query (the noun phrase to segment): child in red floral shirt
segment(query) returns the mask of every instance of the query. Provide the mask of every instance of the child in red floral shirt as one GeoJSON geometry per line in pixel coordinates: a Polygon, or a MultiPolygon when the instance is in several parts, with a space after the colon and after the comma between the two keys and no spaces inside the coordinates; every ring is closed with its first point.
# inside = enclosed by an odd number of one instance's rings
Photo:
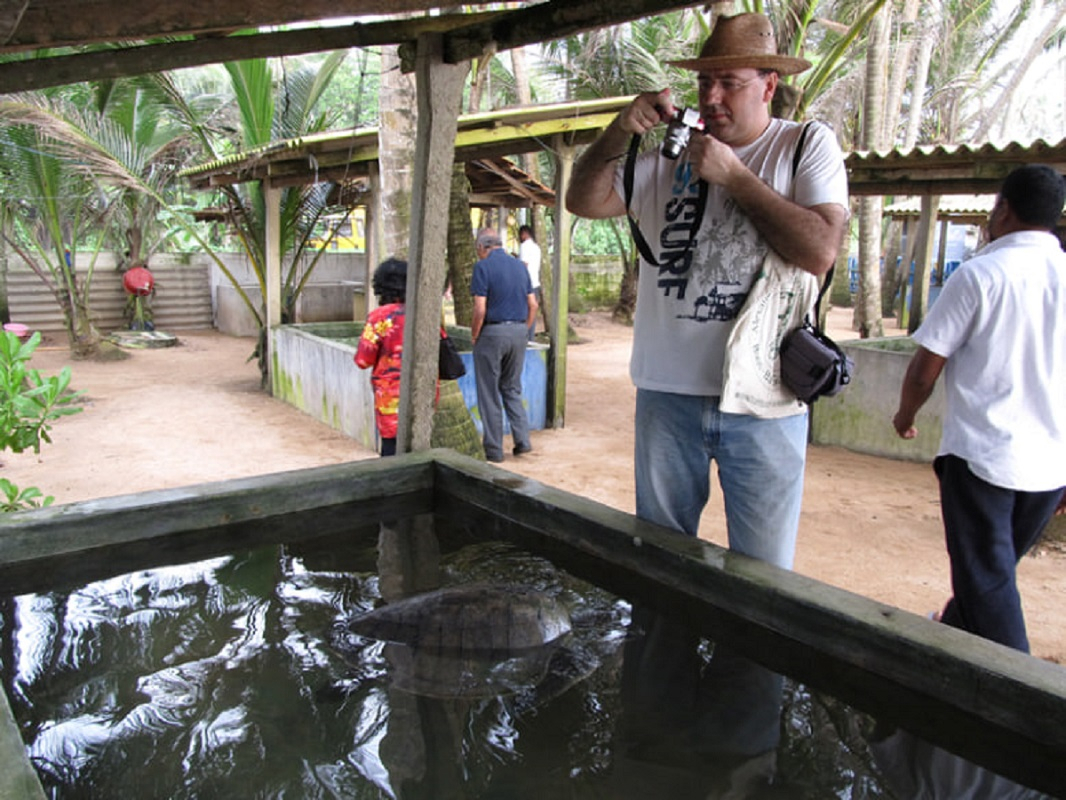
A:
{"type": "Polygon", "coordinates": [[[400,391],[401,363],[404,335],[407,262],[394,258],[389,258],[378,266],[373,275],[372,286],[380,305],[368,314],[355,357],[356,366],[365,369],[372,368],[371,381],[374,393],[375,418],[381,441],[381,456],[395,455],[400,391]]]}

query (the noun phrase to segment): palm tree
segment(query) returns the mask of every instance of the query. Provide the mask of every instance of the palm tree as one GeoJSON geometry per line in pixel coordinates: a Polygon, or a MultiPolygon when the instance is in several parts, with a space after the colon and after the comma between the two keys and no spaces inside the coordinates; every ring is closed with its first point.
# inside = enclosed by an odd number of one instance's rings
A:
{"type": "MultiPolygon", "coordinates": [[[[695,84],[690,73],[667,66],[667,61],[691,56],[708,31],[708,21],[699,11],[684,10],[595,31],[547,44],[543,54],[549,79],[560,85],[567,99],[584,100],[625,95],[671,87],[673,104],[679,106],[696,104],[695,84]]],[[[638,258],[625,222],[618,219],[592,220],[589,225],[606,230],[607,239],[617,243],[617,252],[623,264],[623,274],[618,302],[613,312],[620,319],[631,320],[635,305],[638,258]]]]}
{"type": "MultiPolygon", "coordinates": [[[[158,84],[177,109],[188,131],[196,138],[208,159],[216,159],[233,149],[245,151],[309,133],[327,130],[332,120],[329,115],[318,110],[321,97],[347,53],[341,50],[327,55],[320,63],[304,62],[281,72],[279,63],[257,58],[223,65],[235,103],[229,109],[236,119],[221,118],[213,108],[204,108],[195,97],[187,98],[168,75],[155,76],[158,84]]],[[[285,188],[281,193],[280,224],[281,251],[287,261],[283,266],[282,321],[294,321],[296,300],[310,278],[323,250],[316,251],[309,261],[304,257],[320,219],[334,209],[330,204],[331,184],[322,183],[285,188]]],[[[215,259],[253,314],[260,331],[260,369],[265,384],[269,369],[264,359],[267,242],[265,193],[258,182],[249,182],[219,188],[229,220],[260,289],[261,303],[255,305],[234,275],[215,259]]]]}
{"type": "MultiPolygon", "coordinates": [[[[1,233],[11,252],[38,276],[53,295],[62,311],[72,353],[79,358],[93,356],[99,348],[101,337],[93,322],[89,298],[96,257],[106,238],[101,233],[109,223],[110,201],[84,171],[74,168],[63,156],[48,128],[28,122],[23,112],[34,107],[14,99],[0,104],[0,121],[8,121],[0,145],[0,199],[11,222],[1,233]],[[80,274],[76,271],[77,252],[83,243],[93,255],[87,272],[80,274]]],[[[51,111],[42,109],[42,119],[52,119],[51,114],[76,113],[61,101],[44,98],[39,101],[51,105],[51,111]]]]}

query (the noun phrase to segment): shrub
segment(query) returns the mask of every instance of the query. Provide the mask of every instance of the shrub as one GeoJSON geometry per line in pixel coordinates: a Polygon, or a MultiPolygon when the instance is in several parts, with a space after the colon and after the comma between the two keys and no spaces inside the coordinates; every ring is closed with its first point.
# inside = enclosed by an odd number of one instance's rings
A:
{"type": "MultiPolygon", "coordinates": [[[[40,342],[40,333],[35,332],[25,344],[13,333],[4,330],[0,335],[0,449],[20,453],[32,448],[33,452],[39,453],[42,442],[51,442],[49,434],[54,420],[83,410],[72,405],[80,394],[68,392],[71,375],[70,367],[64,367],[57,376],[45,377],[27,365],[40,342]]],[[[45,496],[35,487],[20,489],[6,479],[0,479],[0,511],[6,512],[49,505],[55,498],[45,496]]]]}

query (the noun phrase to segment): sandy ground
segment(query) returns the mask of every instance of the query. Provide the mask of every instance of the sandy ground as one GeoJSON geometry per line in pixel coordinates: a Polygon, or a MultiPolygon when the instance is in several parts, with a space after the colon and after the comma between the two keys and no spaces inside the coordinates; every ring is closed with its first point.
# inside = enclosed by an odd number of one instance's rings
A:
{"type": "MultiPolygon", "coordinates": [[[[340,433],[258,390],[258,368],[248,360],[254,342],[213,332],[181,332],[178,347],[133,351],[130,359],[111,363],[73,362],[74,387],[85,391],[84,412],[58,421],[40,455],[3,453],[0,474],[20,486],[37,486],[62,503],[376,457],[340,433]]],[[[797,572],[918,614],[940,607],[949,591],[948,564],[943,545],[935,478],[929,465],[874,458],[835,448],[811,447],[796,564],[797,572]]],[[[587,314],[573,320],[583,341],[569,350],[566,427],[533,433],[534,453],[516,459],[508,456],[503,468],[632,513],[632,430],[634,391],[626,372],[632,329],[612,323],[605,314],[587,314]]],[[[1034,654],[1066,664],[1066,623],[1059,607],[1066,592],[1066,553],[1043,550],[1021,564],[1020,578],[1034,654]]],[[[63,340],[45,340],[33,364],[47,376],[72,363],[63,340]]],[[[717,484],[700,535],[724,544],[724,521],[717,484]]],[[[850,309],[834,310],[829,332],[839,338],[849,337],[850,309]]]]}

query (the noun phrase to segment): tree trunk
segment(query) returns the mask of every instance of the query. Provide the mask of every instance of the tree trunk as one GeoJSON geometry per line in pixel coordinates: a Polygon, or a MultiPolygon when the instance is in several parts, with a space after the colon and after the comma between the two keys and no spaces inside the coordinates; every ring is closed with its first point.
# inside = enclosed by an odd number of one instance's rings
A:
{"type": "Polygon", "coordinates": [[[902,147],[906,151],[912,149],[918,141],[925,96],[933,50],[937,40],[937,32],[934,18],[931,13],[931,9],[927,9],[928,13],[923,20],[913,78],[907,124],[902,147]]]}
{"type": "MultiPolygon", "coordinates": [[[[542,317],[544,329],[550,337],[554,323],[554,316],[552,306],[554,276],[552,268],[553,261],[548,244],[552,238],[548,236],[545,215],[542,207],[534,204],[530,210],[530,224],[534,232],[534,239],[542,247],[542,255],[540,271],[541,301],[540,313],[542,317]]],[[[510,51],[516,91],[519,103],[524,106],[533,105],[525,49],[518,46],[510,51]]],[[[523,170],[534,180],[541,182],[538,152],[522,154],[521,158],[523,170]]]]}
{"type": "Polygon", "coordinates": [[[63,310],[72,356],[77,359],[90,358],[98,354],[102,338],[92,321],[87,297],[82,297],[83,293],[76,280],[76,276],[71,276],[72,284],[69,289],[65,287],[56,293],[57,301],[63,310]]]}
{"type": "Polygon", "coordinates": [[[11,322],[10,313],[7,282],[8,272],[8,252],[7,241],[4,235],[6,231],[8,210],[0,204],[0,325],[11,322]]]}
{"type": "Polygon", "coordinates": [[[899,42],[891,59],[890,66],[891,74],[888,80],[887,98],[885,104],[884,136],[883,141],[888,146],[895,144],[901,111],[901,101],[914,56],[916,35],[915,27],[921,0],[905,0],[899,21],[899,42]]]}
{"type": "Polygon", "coordinates": [[[1066,4],[1060,4],[1059,8],[1051,16],[1040,32],[1032,42],[1022,58],[1016,61],[1016,66],[1000,95],[992,106],[983,116],[972,138],[978,144],[986,142],[992,125],[1004,118],[1011,99],[1037,56],[1041,54],[1046,44],[1055,34],[1066,15],[1066,4]]]}
{"type": "Polygon", "coordinates": [[[381,66],[382,74],[379,95],[380,118],[379,127],[379,157],[382,219],[378,221],[382,237],[383,255],[407,258],[409,249],[412,172],[415,159],[417,101],[413,76],[404,74],[400,69],[397,47],[382,47],[381,66]]]}
{"type": "MultiPolygon", "coordinates": [[[[882,336],[881,279],[882,233],[881,229],[883,197],[862,197],[859,203],[859,288],[856,312],[857,329],[863,338],[882,336]]],[[[888,51],[888,11],[883,7],[871,20],[867,50],[866,79],[864,103],[863,146],[869,150],[879,150],[883,145],[883,113],[885,98],[888,51]]]]}
{"type": "Polygon", "coordinates": [[[456,324],[469,327],[471,325],[473,305],[470,294],[473,266],[477,259],[471,225],[469,198],[469,184],[463,163],[457,163],[453,167],[449,214],[448,245],[448,273],[452,291],[456,324]]]}
{"type": "Polygon", "coordinates": [[[902,235],[902,222],[898,219],[891,219],[886,227],[884,263],[882,273],[882,310],[885,315],[889,315],[894,306],[898,275],[903,262],[900,251],[900,246],[902,235]]]}

